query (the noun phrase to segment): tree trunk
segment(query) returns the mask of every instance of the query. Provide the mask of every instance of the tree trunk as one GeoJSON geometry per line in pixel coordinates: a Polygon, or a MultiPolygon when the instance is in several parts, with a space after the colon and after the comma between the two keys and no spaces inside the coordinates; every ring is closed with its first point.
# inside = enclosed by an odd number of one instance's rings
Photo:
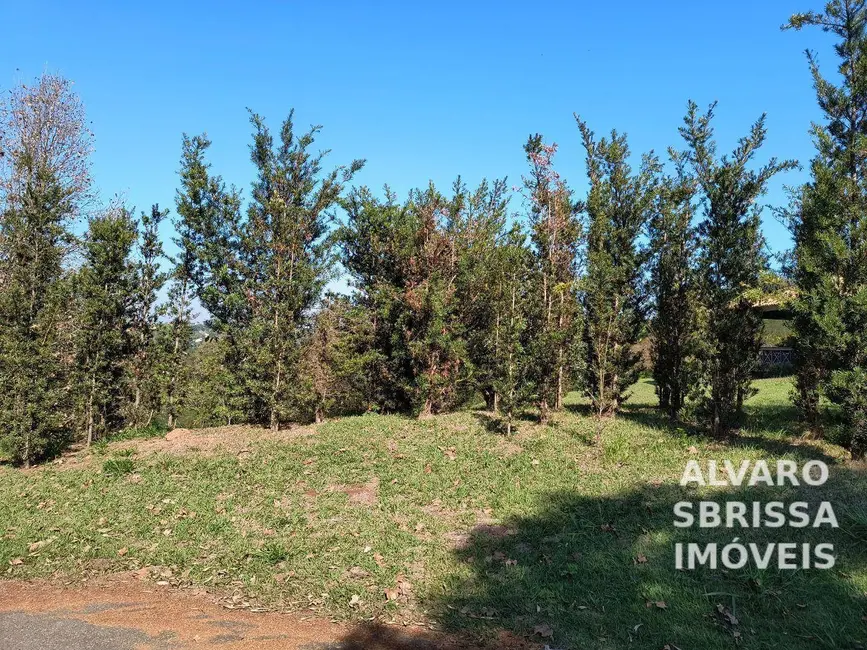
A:
{"type": "Polygon", "coordinates": [[[94,414],[93,410],[94,408],[95,378],[92,378],[91,390],[89,395],[87,411],[88,416],[87,433],[87,447],[90,447],[93,441],[94,421],[94,414]]]}

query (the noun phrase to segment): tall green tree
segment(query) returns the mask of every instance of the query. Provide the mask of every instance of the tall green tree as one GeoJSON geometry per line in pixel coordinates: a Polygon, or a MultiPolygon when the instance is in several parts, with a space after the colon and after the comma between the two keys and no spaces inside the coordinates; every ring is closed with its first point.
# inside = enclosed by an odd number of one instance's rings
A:
{"type": "Polygon", "coordinates": [[[372,329],[369,312],[346,296],[328,294],[313,319],[311,330],[304,344],[299,380],[304,384],[309,402],[310,419],[318,423],[328,416],[364,413],[374,407],[375,391],[371,369],[378,356],[372,345],[372,329]]]}
{"type": "Polygon", "coordinates": [[[166,332],[164,347],[167,355],[164,379],[169,427],[174,425],[186,389],[187,361],[192,335],[193,302],[196,298],[210,316],[208,323],[217,333],[220,343],[217,349],[237,394],[231,410],[244,413],[244,418],[251,421],[257,418],[248,399],[242,399],[245,373],[245,337],[251,318],[253,295],[245,291],[244,285],[249,271],[244,265],[242,243],[243,224],[241,216],[239,191],[227,187],[221,177],[212,173],[206,154],[212,143],[205,135],[183,136],[179,175],[181,183],[176,195],[175,243],[180,251],[174,259],[174,268],[169,294],[170,330],[166,332]]]}
{"type": "Polygon", "coordinates": [[[404,281],[399,328],[403,333],[409,361],[414,380],[411,391],[413,410],[422,418],[448,409],[460,400],[463,385],[470,372],[469,362],[457,296],[458,258],[454,239],[448,229],[446,222],[461,210],[464,198],[459,189],[450,201],[431,184],[426,190],[416,190],[411,193],[408,208],[415,224],[410,246],[411,255],[402,260],[404,281]]]}
{"type": "Polygon", "coordinates": [[[501,248],[506,242],[506,224],[508,201],[506,180],[502,179],[490,183],[483,181],[473,193],[466,190],[459,179],[455,186],[455,196],[460,198],[453,213],[449,214],[447,222],[448,235],[452,240],[457,262],[456,291],[459,318],[466,338],[467,356],[472,372],[465,392],[481,392],[489,409],[497,410],[499,395],[495,389],[497,329],[501,322],[502,315],[497,309],[502,306],[491,298],[492,293],[499,290],[498,284],[501,280],[499,265],[501,248]]]}
{"type": "Polygon", "coordinates": [[[163,390],[160,379],[160,366],[163,362],[161,346],[157,336],[160,316],[164,310],[158,308],[158,295],[166,283],[168,274],[161,270],[161,263],[164,253],[159,231],[160,225],[168,215],[168,210],[161,211],[158,205],[153,205],[150,214],[142,212],[139,222],[140,227],[136,240],[136,259],[134,265],[134,281],[132,292],[128,371],[132,399],[128,421],[132,427],[148,426],[160,408],[163,390]]]}
{"type": "Polygon", "coordinates": [[[570,189],[554,169],[553,158],[557,150],[557,144],[546,145],[540,134],[530,136],[524,148],[531,170],[524,183],[530,206],[530,235],[535,258],[535,297],[530,326],[533,336],[531,357],[534,361],[531,373],[536,389],[542,423],[548,421],[551,409],[560,410],[565,395],[571,388],[576,378],[578,332],[580,331],[580,312],[577,299],[577,279],[582,230],[570,189]]]}
{"type": "MultiPolygon", "coordinates": [[[[194,289],[192,285],[195,260],[195,253],[185,242],[184,236],[178,236],[175,241],[181,250],[173,260],[174,266],[170,275],[167,301],[163,310],[169,321],[159,327],[156,341],[160,359],[157,364],[158,382],[164,402],[167,427],[173,428],[189,388],[190,378],[188,358],[192,343],[194,311],[193,307],[194,289]]],[[[183,232],[184,224],[178,220],[175,225],[178,232],[183,232]]]]}
{"type": "Polygon", "coordinates": [[[758,169],[750,169],[750,164],[766,139],[765,115],[755,122],[747,136],[742,138],[730,156],[717,157],[712,121],[715,104],[702,115],[694,102],[690,102],[681,132],[688,145],[687,157],[692,165],[700,188],[704,216],[698,228],[701,249],[699,256],[700,285],[706,325],[700,357],[703,412],[714,435],[724,434],[739,425],[743,402],[750,394],[751,375],[757,363],[762,327],[761,318],[749,298],[749,293],[759,287],[760,274],[767,264],[760,227],[760,206],[755,202],[765,191],[769,180],[778,173],[798,166],[794,161],[779,162],[774,158],[758,169]]]}
{"type": "Polygon", "coordinates": [[[490,370],[497,408],[502,414],[507,435],[512,434],[513,422],[517,412],[536,396],[530,370],[528,324],[531,302],[533,257],[520,226],[516,224],[498,245],[493,266],[492,281],[489,293],[484,299],[491,304],[490,309],[493,315],[493,326],[488,329],[489,343],[492,361],[490,370]]]}
{"type": "Polygon", "coordinates": [[[646,252],[640,248],[638,239],[652,212],[658,167],[655,157],[645,156],[638,172],[633,172],[629,160],[630,153],[625,136],[612,131],[610,139],[603,138],[597,141],[586,123],[577,118],[586,152],[590,189],[583,207],[588,219],[587,274],[583,281],[583,298],[585,310],[586,388],[596,414],[601,417],[614,415],[626,397],[626,391],[638,378],[640,356],[634,349],[643,331],[647,306],[642,284],[642,265],[646,258],[646,252]]]}
{"type": "Polygon", "coordinates": [[[332,241],[328,235],[334,209],[339,203],[344,186],[363,165],[361,159],[323,174],[322,162],[327,152],[314,153],[310,150],[321,127],[315,127],[300,135],[295,133],[292,112],[282,124],[277,145],[260,115],[250,115],[255,134],[250,154],[258,174],[241,241],[241,258],[245,274],[243,287],[248,299],[250,318],[246,334],[247,385],[272,429],[277,430],[282,422],[292,417],[294,379],[298,373],[303,327],[309,311],[318,303],[333,266],[332,241]]]}
{"type": "Polygon", "coordinates": [[[695,380],[695,356],[697,351],[699,318],[698,309],[699,297],[696,267],[696,234],[692,224],[694,213],[693,200],[697,189],[695,181],[685,170],[683,156],[672,152],[672,158],[677,170],[676,175],[666,177],[659,186],[648,227],[650,255],[649,291],[653,301],[650,325],[653,371],[660,408],[668,412],[672,419],[676,417],[684,405],[685,398],[695,380]]]}
{"type": "Polygon", "coordinates": [[[16,86],[0,103],[0,324],[0,453],[25,466],[59,449],[66,440],[72,420],[70,395],[67,390],[69,355],[64,343],[69,336],[69,284],[65,268],[73,239],[70,226],[88,204],[91,194],[90,155],[92,151],[92,139],[80,100],[72,91],[70,81],[47,73],[31,85],[16,86]]]}
{"type": "Polygon", "coordinates": [[[415,380],[403,323],[408,306],[404,298],[409,268],[407,261],[413,258],[416,244],[416,218],[407,203],[400,203],[395,194],[385,187],[385,199],[379,199],[369,189],[362,187],[352,191],[345,204],[347,215],[346,222],[338,234],[342,262],[348,272],[356,303],[368,313],[371,324],[371,345],[376,357],[370,360],[371,383],[375,388],[374,401],[382,412],[408,412],[412,409],[415,380]]]}
{"type": "Polygon", "coordinates": [[[124,373],[129,361],[131,324],[134,316],[133,297],[137,278],[131,256],[136,236],[136,226],[127,209],[115,208],[92,218],[83,243],[84,264],[75,277],[77,334],[76,341],[76,369],[79,403],[87,445],[121,428],[123,421],[122,413],[124,401],[123,383],[124,373]]]}
{"type": "Polygon", "coordinates": [[[824,121],[813,125],[812,133],[817,152],[811,163],[811,180],[797,192],[791,223],[795,245],[791,272],[798,291],[792,305],[797,373],[795,402],[807,422],[815,428],[818,424],[820,390],[842,407],[845,426],[852,441],[853,455],[862,456],[867,452],[867,256],[867,30],[867,5],[861,0],[835,0],[827,3],[823,11],[795,14],[786,27],[797,29],[814,26],[835,36],[839,78],[836,83],[822,74],[814,53],[806,52],[824,121]]]}

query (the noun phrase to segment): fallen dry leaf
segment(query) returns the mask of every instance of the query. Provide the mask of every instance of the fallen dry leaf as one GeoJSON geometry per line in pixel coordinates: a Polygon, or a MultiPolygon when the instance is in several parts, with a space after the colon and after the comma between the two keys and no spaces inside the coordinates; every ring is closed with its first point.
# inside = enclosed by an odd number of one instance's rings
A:
{"type": "Polygon", "coordinates": [[[30,544],[28,547],[28,552],[33,553],[37,551],[45,546],[49,543],[49,540],[42,540],[30,544]]]}

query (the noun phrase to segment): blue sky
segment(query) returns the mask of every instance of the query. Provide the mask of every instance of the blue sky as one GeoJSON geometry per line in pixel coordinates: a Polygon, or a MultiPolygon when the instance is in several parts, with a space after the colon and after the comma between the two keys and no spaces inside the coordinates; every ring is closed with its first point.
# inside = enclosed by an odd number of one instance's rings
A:
{"type": "MultiPolygon", "coordinates": [[[[202,3],[23,3],[0,0],[0,12],[7,27],[0,45],[0,87],[29,80],[45,69],[71,77],[84,101],[96,136],[94,174],[104,199],[121,192],[130,204],[146,210],[154,201],[173,209],[182,132],[207,132],[214,143],[211,154],[214,170],[247,192],[251,181],[247,106],[264,115],[275,129],[293,106],[297,125],[324,124],[318,144],[333,151],[329,159],[334,165],[365,157],[368,163],[356,182],[378,188],[387,182],[401,194],[430,180],[445,187],[460,173],[471,186],[484,177],[507,177],[516,185],[525,169],[522,146],[529,133],[538,132],[561,145],[556,167],[579,193],[586,189],[583,153],[572,114],[577,111],[599,134],[614,128],[628,133],[633,153],[680,144],[677,130],[690,97],[703,105],[718,99],[717,130],[721,150],[729,150],[763,111],[768,114],[769,138],[760,160],[772,155],[807,162],[813,154],[808,125],[819,117],[803,49],[816,49],[829,72],[834,63],[829,38],[816,31],[781,32],[779,26],[794,12],[821,8],[821,0],[605,2],[522,3],[368,2],[202,3]]],[[[778,177],[765,201],[779,205],[787,202],[782,187],[804,181],[806,171],[778,177]]],[[[772,250],[788,248],[787,232],[767,213],[764,228],[772,250]]]]}

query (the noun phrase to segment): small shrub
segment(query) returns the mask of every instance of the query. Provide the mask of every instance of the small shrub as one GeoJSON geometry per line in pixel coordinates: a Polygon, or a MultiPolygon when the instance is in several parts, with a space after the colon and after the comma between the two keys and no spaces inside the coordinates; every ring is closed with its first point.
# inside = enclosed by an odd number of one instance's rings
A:
{"type": "Polygon", "coordinates": [[[110,476],[120,476],[131,473],[134,469],[134,461],[128,457],[120,457],[118,458],[110,458],[105,460],[102,467],[103,474],[110,476]]]}

